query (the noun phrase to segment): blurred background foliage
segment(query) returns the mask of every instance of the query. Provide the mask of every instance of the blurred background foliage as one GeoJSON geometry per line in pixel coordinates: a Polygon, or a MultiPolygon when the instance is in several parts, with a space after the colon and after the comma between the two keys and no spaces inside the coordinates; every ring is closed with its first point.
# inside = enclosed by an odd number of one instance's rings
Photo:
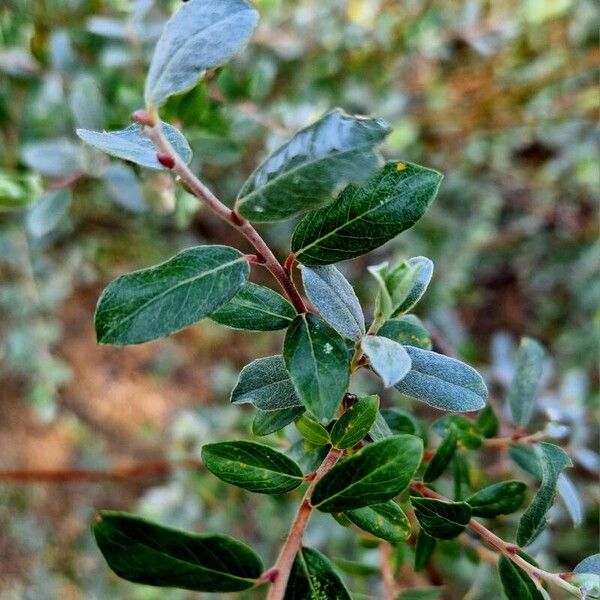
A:
{"type": "MultiPolygon", "coordinates": [[[[576,461],[574,480],[587,508],[597,502],[597,430],[600,264],[598,221],[599,10],[592,0],[329,0],[257,0],[262,22],[248,50],[186,94],[169,100],[162,117],[183,129],[194,151],[193,169],[229,204],[247,176],[265,155],[293,132],[336,105],[349,112],[383,116],[395,128],[383,148],[384,155],[432,166],[446,174],[438,200],[423,222],[373,255],[354,262],[345,269],[366,306],[372,305],[375,283],[365,274],[367,264],[425,254],[437,265],[433,282],[418,311],[432,329],[437,350],[460,356],[478,365],[491,383],[499,413],[504,412],[504,389],[511,379],[513,346],[522,334],[539,338],[550,354],[537,422],[564,443],[576,461]]],[[[197,456],[200,443],[248,430],[250,413],[227,405],[238,370],[251,358],[276,352],[279,334],[234,333],[207,321],[168,340],[128,349],[97,347],[91,330],[94,304],[102,285],[119,273],[163,260],[186,245],[217,242],[240,245],[237,234],[210,216],[167,175],[115,162],[77,141],[74,128],[121,129],[141,105],[146,65],[163,23],[178,3],[161,0],[3,0],[0,4],[0,144],[0,468],[102,468],[145,460],[197,456]]],[[[294,504],[283,498],[253,498],[204,474],[182,470],[170,476],[111,482],[0,486],[0,599],[182,598],[191,594],[141,588],[116,580],[101,563],[86,529],[96,507],[131,509],[177,526],[230,532],[253,541],[266,559],[272,555],[290,520],[294,504]]],[[[430,573],[410,575],[408,547],[396,556],[407,585],[438,585],[451,572],[446,598],[501,597],[491,567],[448,541],[430,573]]],[[[378,554],[368,539],[352,545],[354,535],[323,515],[309,528],[309,544],[330,549],[356,590],[376,599],[378,554]]],[[[544,533],[536,549],[548,564],[567,570],[596,548],[597,514],[589,509],[582,531],[569,529],[563,504],[554,515],[561,534],[544,533]]],[[[260,228],[281,256],[285,256],[293,222],[260,228]]],[[[486,473],[484,464],[471,473],[477,486],[513,467],[500,457],[486,473]]],[[[359,380],[357,386],[369,390],[372,382],[359,380]]],[[[501,522],[510,534],[514,519],[501,522]]]]}

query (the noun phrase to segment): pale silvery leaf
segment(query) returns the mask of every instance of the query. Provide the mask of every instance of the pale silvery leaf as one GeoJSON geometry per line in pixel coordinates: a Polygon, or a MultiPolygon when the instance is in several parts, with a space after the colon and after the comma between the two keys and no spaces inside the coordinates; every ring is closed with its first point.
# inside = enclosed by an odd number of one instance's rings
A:
{"type": "Polygon", "coordinates": [[[26,223],[28,231],[33,237],[40,238],[49,233],[56,228],[67,214],[72,198],[72,192],[68,189],[50,190],[44,194],[37,203],[30,208],[26,216],[26,223]]]}
{"type": "Polygon", "coordinates": [[[190,0],[180,8],[167,22],[156,46],[147,76],[144,95],[147,103],[158,108],[172,95],[181,93],[193,87],[202,76],[207,69],[220,66],[236,53],[246,44],[258,21],[258,14],[246,0],[190,0]]]}
{"type": "Polygon", "coordinates": [[[362,350],[369,360],[371,367],[381,378],[385,387],[390,387],[396,384],[407,375],[411,368],[411,359],[407,352],[402,345],[386,337],[373,336],[369,335],[364,337],[361,341],[362,350]]]}
{"type": "Polygon", "coordinates": [[[103,176],[104,181],[111,196],[116,203],[128,210],[135,213],[140,213],[146,210],[141,186],[132,168],[124,164],[114,163],[108,167],[103,176]]]}
{"type": "Polygon", "coordinates": [[[317,309],[322,317],[327,322],[342,335],[350,339],[357,340],[365,334],[365,322],[360,304],[352,287],[339,270],[333,265],[322,267],[302,267],[302,274],[305,291],[309,300],[317,309]]]}
{"type": "Polygon", "coordinates": [[[583,509],[581,497],[575,486],[569,477],[565,474],[561,473],[558,478],[557,483],[557,490],[562,499],[567,510],[575,526],[579,526],[583,521],[583,509]]]}
{"type": "Polygon", "coordinates": [[[81,169],[79,150],[76,144],[65,138],[50,140],[30,143],[25,145],[22,150],[22,159],[29,168],[46,176],[53,177],[65,177],[81,169]]]}

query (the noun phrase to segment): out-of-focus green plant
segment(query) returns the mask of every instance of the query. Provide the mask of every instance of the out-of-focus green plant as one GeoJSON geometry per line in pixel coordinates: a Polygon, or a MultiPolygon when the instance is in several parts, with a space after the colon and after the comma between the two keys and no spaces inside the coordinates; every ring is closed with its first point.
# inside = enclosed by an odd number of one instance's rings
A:
{"type": "MultiPolygon", "coordinates": [[[[469,531],[464,543],[485,542],[496,554],[502,587],[509,598],[549,598],[547,585],[579,598],[599,596],[596,556],[585,560],[573,573],[555,574],[540,567],[525,551],[547,527],[557,488],[568,497],[575,490],[562,471],[573,463],[562,447],[542,441],[544,432],[528,433],[543,368],[544,350],[535,340],[525,339],[519,350],[509,400],[515,434],[498,438],[499,424],[482,377],[465,363],[430,350],[430,334],[410,312],[426,291],[434,268],[429,258],[417,257],[392,267],[386,264],[371,269],[379,285],[374,318],[368,329],[356,293],[334,264],[366,255],[414,225],[423,215],[437,193],[442,177],[436,171],[396,159],[380,165],[374,148],[390,131],[385,121],[331,111],[276,149],[243,184],[232,209],[223,204],[189,168],[193,153],[181,132],[159,118],[159,110],[172,97],[192,89],[207,70],[223,64],[245,44],[256,26],[258,14],[245,0],[189,1],[166,23],[152,56],[144,90],[146,109],[134,112],[134,124],[117,131],[76,130],[82,140],[105,153],[150,169],[170,171],[212,212],[241,232],[257,254],[244,254],[231,246],[209,245],[188,248],[161,264],[120,276],[105,289],[96,307],[95,328],[99,343],[129,345],[161,338],[207,317],[235,329],[257,331],[286,330],[282,354],[256,360],[244,368],[232,393],[233,404],[252,403],[258,411],[253,424],[254,435],[269,436],[294,422],[304,441],[304,458],[296,459],[271,445],[248,440],[220,441],[202,445],[202,465],[224,482],[258,494],[281,495],[308,484],[276,560],[268,569],[252,547],[221,533],[192,534],[124,513],[101,511],[94,526],[95,540],[111,568],[121,577],[137,583],[210,592],[239,592],[268,584],[267,598],[351,598],[332,562],[318,551],[303,545],[304,531],[314,510],[330,514],[342,526],[354,525],[381,541],[384,597],[395,598],[398,592],[392,553],[418,529],[414,562],[417,570],[429,563],[438,540],[453,540],[469,531]],[[514,543],[504,541],[477,519],[499,517],[522,509],[528,485],[519,480],[501,480],[469,494],[471,461],[464,452],[488,446],[506,450],[517,464],[541,482],[538,489],[520,518],[514,543]],[[451,413],[480,412],[475,420],[453,413],[436,420],[431,429],[442,439],[435,452],[424,455],[423,427],[416,427],[413,415],[380,410],[378,395],[359,396],[351,391],[351,375],[365,367],[376,373],[385,387],[394,387],[405,396],[451,413]],[[303,214],[291,237],[291,253],[282,265],[251,222],[278,222],[303,214]],[[287,297],[247,281],[252,265],[266,267],[287,297]],[[454,476],[453,500],[434,490],[432,484],[451,468],[454,476]],[[306,301],[292,278],[295,263],[300,262],[306,301]]],[[[43,163],[49,148],[38,151],[43,163]]]]}

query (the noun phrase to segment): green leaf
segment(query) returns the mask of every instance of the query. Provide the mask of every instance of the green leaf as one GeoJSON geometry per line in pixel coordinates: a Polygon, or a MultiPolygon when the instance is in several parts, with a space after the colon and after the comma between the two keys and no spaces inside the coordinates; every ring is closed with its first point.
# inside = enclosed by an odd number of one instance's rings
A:
{"type": "Polygon", "coordinates": [[[336,422],[331,432],[331,443],[336,447],[340,449],[351,448],[359,442],[368,434],[372,427],[378,413],[379,403],[379,397],[374,395],[361,398],[344,412],[336,422]]]}
{"type": "Polygon", "coordinates": [[[304,439],[314,446],[322,446],[330,443],[329,434],[327,430],[313,419],[305,415],[301,415],[295,422],[296,427],[304,439]]]}
{"type": "Polygon", "coordinates": [[[523,427],[528,424],[532,416],[542,374],[545,352],[542,346],[536,341],[530,338],[523,338],[516,357],[516,371],[509,392],[509,399],[513,421],[517,425],[523,427]]]}
{"type": "Polygon", "coordinates": [[[280,430],[298,418],[304,411],[304,407],[294,407],[267,411],[258,410],[254,418],[252,425],[252,434],[259,436],[265,436],[280,430]]]}
{"type": "Polygon", "coordinates": [[[44,194],[37,203],[30,207],[26,216],[26,225],[29,232],[33,237],[40,238],[50,233],[58,226],[68,213],[72,198],[72,192],[68,189],[49,190],[44,194]]]}
{"type": "Polygon", "coordinates": [[[437,544],[437,539],[429,535],[422,529],[420,529],[417,538],[415,550],[415,557],[414,568],[417,572],[423,569],[428,564],[437,544]]]}
{"type": "Polygon", "coordinates": [[[18,210],[36,202],[41,197],[43,189],[41,176],[36,173],[17,174],[9,171],[0,170],[0,211],[18,210]]]}
{"type": "MultiPolygon", "coordinates": [[[[86,143],[110,155],[151,169],[162,170],[166,168],[158,162],[156,157],[157,151],[154,145],[142,132],[142,127],[138,124],[133,124],[125,129],[116,131],[102,132],[80,129],[76,130],[77,135],[86,143]]],[[[179,157],[187,164],[191,161],[192,152],[187,141],[179,130],[165,122],[161,122],[161,128],[165,136],[179,157]]]]}
{"type": "Polygon", "coordinates": [[[474,421],[462,415],[446,415],[434,421],[432,428],[441,438],[446,437],[451,427],[455,429],[458,437],[458,441],[465,447],[471,449],[477,449],[481,447],[483,440],[477,427],[474,421]]]}
{"type": "Polygon", "coordinates": [[[245,366],[240,373],[237,383],[231,394],[231,402],[235,404],[251,403],[256,407],[265,411],[272,411],[286,408],[303,407],[302,403],[296,394],[283,360],[281,355],[259,358],[245,366]]]}
{"type": "Polygon", "coordinates": [[[364,337],[361,341],[361,347],[364,354],[369,360],[370,365],[373,370],[382,380],[384,387],[390,387],[396,384],[406,376],[411,368],[411,359],[407,352],[402,345],[388,338],[378,336],[370,335],[364,337]]]}
{"type": "Polygon", "coordinates": [[[488,394],[484,381],[476,370],[462,362],[434,352],[423,350],[409,346],[405,347],[412,361],[412,369],[395,387],[398,391],[407,396],[424,402],[439,409],[456,412],[469,412],[483,408],[488,394]]]}
{"type": "Polygon", "coordinates": [[[181,6],[166,24],[158,41],[149,68],[144,93],[145,100],[148,105],[159,107],[172,95],[181,93],[195,86],[206,70],[222,65],[247,43],[258,21],[258,14],[246,0],[220,0],[216,2],[206,2],[202,0],[191,0],[181,6]]]}
{"type": "Polygon", "coordinates": [[[457,450],[452,461],[454,496],[454,501],[460,501],[464,499],[464,490],[466,487],[469,493],[472,489],[471,482],[470,466],[464,451],[457,450]]]}
{"type": "Polygon", "coordinates": [[[399,435],[384,439],[366,446],[343,462],[339,463],[317,482],[313,491],[311,502],[318,509],[325,512],[345,511],[384,502],[399,494],[407,486],[420,464],[423,451],[423,444],[419,438],[408,435],[399,435]]]}
{"type": "Polygon", "coordinates": [[[478,517],[492,518],[498,515],[506,515],[516,511],[523,505],[527,486],[524,482],[513,480],[496,483],[483,489],[470,496],[465,500],[471,507],[473,516],[478,517]]]}
{"type": "Polygon", "coordinates": [[[527,546],[544,530],[548,523],[546,515],[555,501],[557,480],[561,472],[564,468],[572,466],[572,462],[566,453],[559,447],[552,444],[542,442],[535,446],[536,454],[541,464],[542,476],[541,486],[527,509],[520,520],[517,532],[517,542],[519,546],[527,546]]]}
{"type": "Polygon", "coordinates": [[[365,334],[365,322],[360,304],[353,289],[349,283],[336,267],[332,265],[311,268],[302,267],[302,274],[305,291],[308,298],[323,318],[329,324],[344,337],[354,340],[360,339],[365,334]]]}
{"type": "Polygon", "coordinates": [[[396,600],[439,600],[443,597],[444,587],[435,587],[431,586],[427,587],[415,588],[402,591],[397,597],[396,600]]]}
{"type": "Polygon", "coordinates": [[[414,346],[426,350],[430,350],[432,346],[431,337],[419,319],[413,315],[407,315],[397,319],[391,319],[386,321],[377,332],[379,336],[387,337],[403,345],[414,346]]]}
{"type": "Polygon", "coordinates": [[[158,525],[127,513],[104,511],[99,514],[93,528],[96,542],[112,570],[119,576],[132,582],[154,586],[173,587],[206,592],[233,592],[245,590],[255,585],[264,568],[259,556],[248,546],[228,536],[212,534],[192,534],[158,525]]]}
{"type": "Polygon", "coordinates": [[[248,281],[237,294],[226,304],[210,315],[211,319],[223,325],[237,329],[253,331],[271,331],[285,328],[289,326],[297,313],[289,302],[279,294],[269,288],[252,283],[248,281]]]}
{"type": "Polygon", "coordinates": [[[211,443],[203,445],[201,451],[202,460],[205,467],[215,475],[226,482],[256,493],[273,494],[279,494],[287,492],[299,486],[303,480],[303,474],[298,465],[290,458],[269,446],[255,442],[245,441],[231,441],[211,443]]]}
{"type": "Polygon", "coordinates": [[[333,418],[345,393],[349,380],[350,354],[343,338],[321,318],[313,314],[304,314],[296,316],[285,337],[283,354],[286,368],[298,396],[306,407],[319,419],[328,420],[333,418]]]}
{"type": "Polygon", "coordinates": [[[494,410],[490,404],[487,404],[479,413],[476,419],[476,426],[480,433],[486,438],[492,438],[496,436],[499,430],[499,422],[494,410]]]}
{"type": "Polygon", "coordinates": [[[377,167],[379,161],[372,147],[381,142],[390,131],[389,125],[384,120],[349,116],[338,108],[325,114],[321,119],[297,133],[263,162],[250,177],[241,189],[236,204],[238,213],[252,221],[272,222],[286,219],[316,207],[330,199],[332,193],[350,182],[360,183],[370,177],[377,167]]]}
{"type": "Polygon", "coordinates": [[[448,540],[456,537],[463,532],[471,517],[472,512],[470,506],[464,502],[447,502],[435,499],[412,497],[411,501],[415,511],[415,514],[421,526],[427,534],[437,539],[448,540]]]}
{"type": "Polygon", "coordinates": [[[538,456],[534,447],[522,444],[511,443],[509,446],[508,453],[510,457],[518,466],[537,480],[542,481],[542,471],[538,456]]]}
{"type": "Polygon", "coordinates": [[[249,272],[249,264],[240,252],[230,247],[214,245],[188,248],[161,264],[121,276],[107,286],[99,299],[95,315],[95,325],[98,342],[117,345],[137,344],[166,336],[196,322],[209,315],[232,298],[246,282],[249,272]]]}
{"type": "Polygon", "coordinates": [[[283,600],[351,600],[351,597],[342,580],[329,560],[322,554],[316,550],[306,547],[302,547],[297,554],[294,561],[283,600]]]}
{"type": "Polygon", "coordinates": [[[395,434],[400,434],[404,433],[414,435],[421,435],[421,426],[415,417],[410,413],[398,408],[391,408],[389,409],[382,409],[381,414],[391,430],[395,434]]]}
{"type": "Polygon", "coordinates": [[[377,504],[366,507],[349,511],[344,513],[355,525],[377,537],[385,540],[393,544],[399,543],[408,539],[411,533],[411,526],[407,517],[400,507],[395,502],[391,500],[385,503],[377,504]]]}
{"type": "Polygon", "coordinates": [[[405,164],[392,161],[388,163],[362,187],[350,184],[334,202],[309,214],[300,222],[293,235],[291,248],[301,263],[312,266],[331,264],[363,255],[382,245],[413,225],[421,218],[436,195],[442,176],[435,171],[409,163],[405,164]]]}
{"type": "Polygon", "coordinates": [[[530,576],[520,567],[504,555],[502,555],[498,563],[498,569],[503,589],[508,600],[544,600],[544,597],[530,576]]]}
{"type": "Polygon", "coordinates": [[[450,463],[455,454],[458,441],[457,429],[454,427],[450,427],[446,435],[437,449],[435,454],[427,466],[422,479],[427,483],[435,481],[445,470],[450,463]]]}
{"type": "Polygon", "coordinates": [[[369,437],[372,441],[377,441],[389,437],[398,432],[393,432],[382,415],[381,411],[378,411],[372,426],[368,433],[369,437]]]}
{"type": "Polygon", "coordinates": [[[433,274],[434,266],[433,262],[428,258],[423,256],[419,256],[408,259],[407,263],[409,267],[417,268],[417,274],[413,284],[405,299],[395,310],[393,316],[395,317],[405,313],[412,309],[419,301],[422,297],[427,289],[431,280],[433,274]]]}

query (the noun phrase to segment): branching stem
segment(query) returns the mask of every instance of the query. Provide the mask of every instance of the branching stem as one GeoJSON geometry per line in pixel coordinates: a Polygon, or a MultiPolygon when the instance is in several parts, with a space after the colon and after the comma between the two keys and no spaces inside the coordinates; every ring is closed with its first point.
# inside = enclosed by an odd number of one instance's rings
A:
{"type": "Polygon", "coordinates": [[[158,121],[154,119],[155,125],[144,125],[144,132],[154,144],[158,152],[174,158],[170,170],[175,173],[193,194],[213,212],[239,231],[256,249],[258,257],[264,260],[264,265],[276,279],[296,309],[300,313],[307,312],[303,299],[296,288],[292,279],[275,256],[269,247],[251,223],[229,208],[218,199],[204,183],[200,180],[177,154],[162,132],[158,121]]]}
{"type": "MultiPolygon", "coordinates": [[[[491,547],[508,558],[527,573],[538,586],[542,579],[564,590],[576,598],[582,598],[580,590],[563,579],[557,574],[551,573],[529,563],[518,554],[519,547],[513,544],[504,541],[480,523],[474,519],[471,519],[468,524],[469,528],[491,547]]],[[[450,500],[427,487],[422,482],[412,482],[410,487],[414,490],[426,497],[433,498],[444,501],[450,501],[450,500]]]]}
{"type": "Polygon", "coordinates": [[[283,600],[287,584],[295,556],[300,548],[304,532],[313,509],[310,501],[315,485],[341,458],[343,451],[332,447],[327,455],[317,470],[304,496],[275,564],[267,572],[275,573],[273,583],[267,595],[267,600],[283,600]]]}

